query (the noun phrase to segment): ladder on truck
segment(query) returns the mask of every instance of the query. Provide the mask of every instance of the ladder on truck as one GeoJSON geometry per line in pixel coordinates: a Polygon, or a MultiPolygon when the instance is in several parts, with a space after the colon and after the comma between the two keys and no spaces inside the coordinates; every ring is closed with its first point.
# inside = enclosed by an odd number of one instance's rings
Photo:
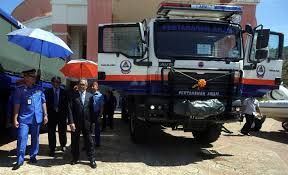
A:
{"type": "Polygon", "coordinates": [[[162,2],[164,3],[160,3],[157,13],[158,17],[180,17],[191,18],[220,20],[231,21],[238,23],[241,21],[242,9],[240,6],[224,5],[214,5],[198,4],[180,3],[176,3],[162,2]]]}

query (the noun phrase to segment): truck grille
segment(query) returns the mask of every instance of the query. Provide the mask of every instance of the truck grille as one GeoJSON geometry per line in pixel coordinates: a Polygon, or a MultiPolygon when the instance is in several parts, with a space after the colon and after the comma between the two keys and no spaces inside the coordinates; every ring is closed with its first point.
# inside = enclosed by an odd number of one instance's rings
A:
{"type": "Polygon", "coordinates": [[[187,71],[181,71],[181,73],[177,72],[178,71],[169,72],[168,79],[168,91],[174,95],[179,96],[200,97],[198,96],[205,97],[210,97],[208,98],[215,97],[222,97],[224,98],[233,95],[234,92],[235,94],[234,81],[234,72],[225,71],[208,71],[202,74],[198,74],[195,69],[195,72],[187,71]],[[206,81],[206,85],[204,88],[200,89],[196,86],[197,82],[197,81],[190,78],[188,77],[192,77],[198,80],[201,79],[205,79],[206,81]]]}

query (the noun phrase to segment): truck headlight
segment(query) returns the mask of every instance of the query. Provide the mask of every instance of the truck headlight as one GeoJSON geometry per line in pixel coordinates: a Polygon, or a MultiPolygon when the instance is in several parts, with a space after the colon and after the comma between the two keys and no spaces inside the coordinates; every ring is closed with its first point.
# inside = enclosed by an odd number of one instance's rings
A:
{"type": "Polygon", "coordinates": [[[155,109],[155,106],[154,105],[150,105],[150,109],[153,110],[155,109]]]}

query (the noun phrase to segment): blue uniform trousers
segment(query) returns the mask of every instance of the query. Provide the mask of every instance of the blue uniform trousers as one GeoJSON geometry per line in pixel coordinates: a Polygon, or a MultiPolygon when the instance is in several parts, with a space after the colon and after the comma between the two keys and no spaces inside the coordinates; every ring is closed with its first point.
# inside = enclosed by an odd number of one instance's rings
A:
{"type": "Polygon", "coordinates": [[[24,158],[27,144],[28,138],[28,134],[30,129],[31,137],[31,141],[30,158],[36,158],[37,153],[38,155],[39,147],[39,136],[40,124],[37,123],[35,118],[35,116],[32,124],[29,124],[19,123],[18,133],[17,148],[17,162],[18,164],[22,164],[24,162],[24,158]]]}

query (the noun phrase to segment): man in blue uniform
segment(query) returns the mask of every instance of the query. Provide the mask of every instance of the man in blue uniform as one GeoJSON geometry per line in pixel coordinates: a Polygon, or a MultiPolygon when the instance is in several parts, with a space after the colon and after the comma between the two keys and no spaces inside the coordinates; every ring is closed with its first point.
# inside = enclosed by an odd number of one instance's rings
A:
{"type": "Polygon", "coordinates": [[[40,125],[42,122],[44,116],[44,124],[48,123],[48,118],[47,113],[45,96],[41,87],[35,84],[36,70],[33,69],[22,72],[24,77],[25,84],[17,88],[15,92],[14,101],[14,113],[13,118],[15,127],[18,128],[17,149],[17,163],[14,165],[13,170],[18,170],[22,164],[23,166],[26,148],[28,137],[29,129],[31,133],[31,142],[30,159],[29,163],[36,163],[37,161],[36,156],[39,150],[39,135],[40,125]]]}
{"type": "Polygon", "coordinates": [[[100,129],[99,120],[101,117],[103,113],[104,97],[99,91],[99,86],[97,81],[94,81],[92,84],[91,88],[93,95],[93,109],[94,113],[93,118],[94,116],[93,121],[95,124],[95,146],[98,147],[100,146],[100,129]]]}

